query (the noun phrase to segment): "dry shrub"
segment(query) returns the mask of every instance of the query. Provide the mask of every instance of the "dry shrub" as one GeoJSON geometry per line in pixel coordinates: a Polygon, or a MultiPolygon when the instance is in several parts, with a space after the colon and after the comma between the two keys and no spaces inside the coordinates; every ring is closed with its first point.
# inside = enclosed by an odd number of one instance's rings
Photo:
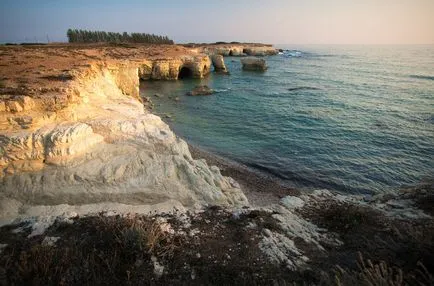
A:
{"type": "Polygon", "coordinates": [[[109,217],[100,216],[80,219],[72,225],[59,224],[52,227],[47,235],[62,236],[55,246],[47,246],[42,243],[43,237],[37,237],[32,240],[18,240],[10,245],[0,257],[0,274],[5,272],[6,285],[66,285],[75,284],[79,281],[86,284],[107,284],[125,281],[150,281],[153,277],[151,256],[156,256],[159,260],[169,259],[180,243],[180,238],[166,231],[167,227],[166,223],[149,217],[133,216],[125,217],[115,216],[109,217]]]}
{"type": "Polygon", "coordinates": [[[179,239],[165,230],[168,223],[153,219],[133,215],[120,219],[116,217],[102,218],[101,223],[106,225],[109,231],[112,231],[116,237],[117,241],[122,245],[127,246],[138,246],[141,250],[145,250],[149,253],[156,256],[171,256],[179,243],[179,239]]]}
{"type": "Polygon", "coordinates": [[[352,271],[336,265],[335,278],[335,285],[348,285],[387,286],[416,285],[433,285],[434,281],[433,277],[424,265],[420,262],[417,263],[417,267],[413,272],[414,274],[405,279],[402,268],[390,265],[384,261],[381,261],[377,263],[373,263],[369,258],[365,260],[360,252],[358,254],[358,270],[354,270],[352,271]]]}

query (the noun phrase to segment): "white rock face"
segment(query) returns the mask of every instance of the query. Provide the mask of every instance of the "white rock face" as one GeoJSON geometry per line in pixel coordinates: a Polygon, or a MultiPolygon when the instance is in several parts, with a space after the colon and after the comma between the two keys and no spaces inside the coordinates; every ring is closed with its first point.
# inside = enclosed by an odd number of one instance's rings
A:
{"type": "Polygon", "coordinates": [[[290,210],[303,207],[304,205],[304,201],[298,197],[292,196],[286,196],[280,200],[280,204],[281,204],[286,208],[290,210]]]}
{"type": "Polygon", "coordinates": [[[267,68],[266,62],[265,60],[261,58],[251,57],[241,58],[242,67],[244,70],[259,71],[265,71],[267,68]]]}
{"type": "Polygon", "coordinates": [[[306,243],[317,249],[318,252],[326,252],[322,244],[337,246],[343,244],[332,235],[305,219],[294,210],[301,208],[311,200],[313,196],[307,195],[301,197],[287,196],[282,199],[278,205],[273,205],[265,209],[270,212],[276,212],[272,216],[279,223],[279,231],[264,230],[262,239],[259,244],[259,247],[270,261],[278,265],[284,265],[289,269],[294,270],[304,266],[309,259],[295,243],[295,239],[301,239],[306,243]]]}
{"type": "Polygon", "coordinates": [[[3,155],[2,160],[13,162],[5,171],[7,173],[14,173],[14,168],[29,159],[28,164],[37,163],[29,161],[41,160],[47,163],[58,165],[65,165],[77,156],[84,154],[88,149],[96,144],[100,143],[105,139],[101,136],[93,133],[92,129],[89,125],[81,123],[64,123],[52,128],[41,128],[34,132],[17,132],[8,134],[0,135],[0,140],[3,150],[3,155]]]}
{"type": "Polygon", "coordinates": [[[0,220],[17,216],[24,217],[37,207],[60,206],[60,210],[71,206],[123,204],[132,206],[123,210],[134,210],[133,205],[149,206],[167,204],[192,208],[208,204],[216,204],[231,207],[248,205],[248,201],[237,183],[230,178],[222,176],[218,168],[208,166],[204,160],[193,160],[185,142],[177,137],[159,117],[145,112],[142,104],[136,99],[138,86],[138,67],[107,70],[103,68],[92,70],[91,77],[82,78],[72,89],[81,97],[81,103],[70,106],[57,114],[56,121],[29,129],[24,129],[5,132],[0,135],[0,166],[2,171],[0,175],[0,220]],[[120,85],[120,82],[134,82],[135,86],[120,85]]]}

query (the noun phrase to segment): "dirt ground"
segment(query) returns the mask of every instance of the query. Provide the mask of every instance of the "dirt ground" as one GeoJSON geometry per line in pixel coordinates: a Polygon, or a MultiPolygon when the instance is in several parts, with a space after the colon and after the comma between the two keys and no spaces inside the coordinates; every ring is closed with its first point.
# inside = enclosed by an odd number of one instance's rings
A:
{"type": "Polygon", "coordinates": [[[434,223],[432,219],[405,220],[387,217],[375,210],[350,203],[338,203],[334,201],[323,201],[317,204],[310,204],[297,211],[301,216],[329,231],[342,241],[343,245],[332,245],[322,242],[325,252],[319,252],[317,248],[299,238],[294,240],[296,245],[309,259],[307,265],[294,271],[283,266],[271,263],[260,249],[259,242],[267,231],[282,233],[281,225],[272,217],[273,211],[246,209],[240,212],[229,211],[216,206],[209,207],[202,211],[194,211],[183,214],[174,214],[114,216],[101,215],[75,218],[71,221],[58,221],[42,235],[26,238],[32,230],[24,223],[0,227],[0,245],[3,245],[0,260],[0,285],[232,285],[434,285],[434,223]]]}

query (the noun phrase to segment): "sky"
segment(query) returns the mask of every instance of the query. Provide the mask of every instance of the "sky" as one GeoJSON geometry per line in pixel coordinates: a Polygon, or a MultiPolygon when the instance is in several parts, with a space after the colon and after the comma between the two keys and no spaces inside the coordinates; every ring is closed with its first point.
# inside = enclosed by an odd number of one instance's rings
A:
{"type": "Polygon", "coordinates": [[[261,42],[276,44],[434,44],[434,0],[244,0],[216,0],[212,1],[186,0],[126,0],[122,1],[108,0],[0,0],[0,42],[51,41],[66,41],[66,30],[72,28],[118,32],[143,32],[169,36],[178,43],[228,41],[261,42]]]}

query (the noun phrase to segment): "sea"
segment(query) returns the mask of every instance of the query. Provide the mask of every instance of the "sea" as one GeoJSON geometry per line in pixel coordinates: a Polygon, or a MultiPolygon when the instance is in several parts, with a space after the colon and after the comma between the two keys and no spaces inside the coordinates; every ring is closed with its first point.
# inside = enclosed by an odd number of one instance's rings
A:
{"type": "Polygon", "coordinates": [[[265,57],[268,67],[266,72],[243,71],[239,57],[224,57],[230,75],[212,73],[204,79],[186,79],[175,81],[146,81],[141,83],[140,94],[151,98],[155,105],[153,112],[163,118],[179,136],[195,146],[273,177],[290,186],[306,190],[325,189],[351,194],[371,194],[394,191],[432,179],[434,175],[434,46],[287,46],[280,46],[284,51],[278,55],[265,57]],[[198,85],[207,85],[215,91],[212,96],[187,96],[186,93],[198,85]]]}

